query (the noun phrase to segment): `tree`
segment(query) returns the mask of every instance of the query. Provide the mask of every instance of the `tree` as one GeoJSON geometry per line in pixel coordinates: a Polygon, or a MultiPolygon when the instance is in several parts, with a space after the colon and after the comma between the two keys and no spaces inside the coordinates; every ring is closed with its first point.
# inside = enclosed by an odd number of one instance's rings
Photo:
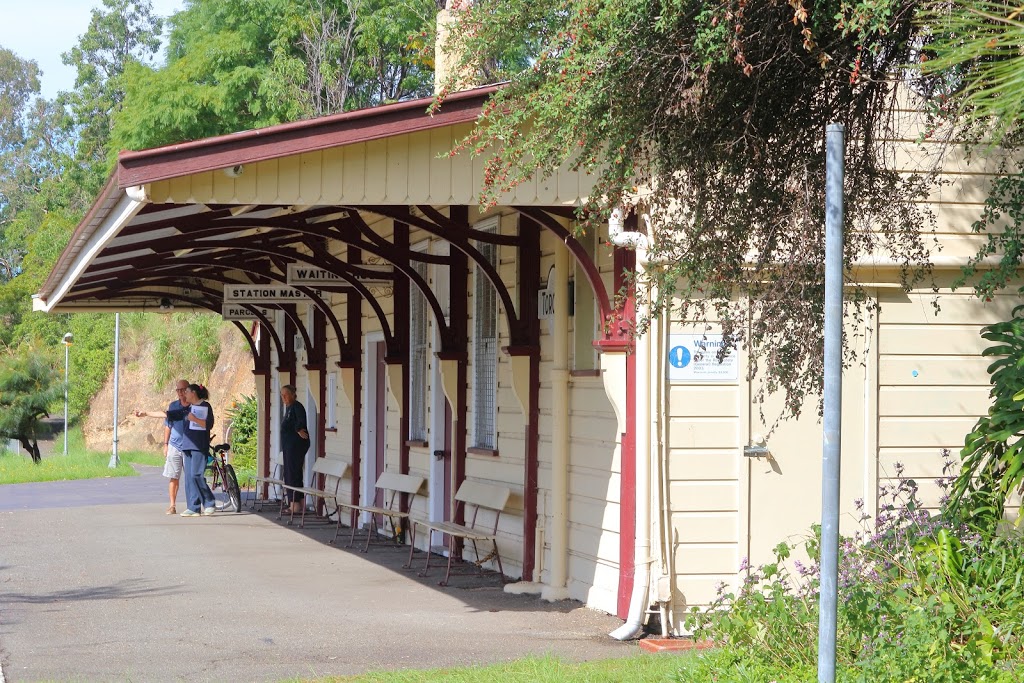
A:
{"type": "MultiPolygon", "coordinates": [[[[846,198],[846,269],[868,253],[892,257],[906,286],[927,275],[928,245],[922,235],[931,218],[921,203],[931,175],[903,176],[885,163],[893,151],[891,124],[903,70],[923,37],[914,21],[921,4],[910,0],[827,0],[822,2],[749,0],[708,3],[692,0],[480,0],[458,10],[449,47],[461,57],[454,74],[490,73],[489,82],[507,80],[458,150],[487,156],[481,202],[494,203],[501,192],[532,176],[546,176],[564,164],[596,174],[596,187],[580,215],[585,221],[605,220],[614,205],[638,206],[652,218],[654,268],[647,283],[659,284],[655,312],[675,301],[675,317],[697,321],[718,318],[729,345],[744,343],[750,352],[751,373],[762,373],[766,392],[784,391],[789,412],[798,413],[806,397],[820,392],[822,373],[825,127],[834,121],[845,124],[847,139],[846,198]],[[511,57],[526,48],[532,56],[525,67],[511,57]]],[[[847,315],[862,315],[866,299],[857,292],[847,302],[847,315]]]]}
{"type": "Polygon", "coordinates": [[[59,103],[69,113],[64,125],[75,133],[76,141],[76,160],[83,166],[81,174],[76,174],[75,182],[91,190],[93,195],[98,191],[106,177],[112,150],[109,146],[113,116],[121,108],[125,95],[125,74],[130,66],[150,62],[159,49],[163,20],[153,15],[151,0],[103,0],[103,7],[92,10],[89,26],[75,47],[62,55],[63,63],[76,69],[75,90],[60,94],[59,103]]]}
{"type": "Polygon", "coordinates": [[[23,245],[10,234],[9,225],[14,216],[23,208],[38,182],[38,178],[30,159],[27,129],[31,102],[38,96],[40,90],[38,65],[34,62],[23,60],[10,50],[0,47],[0,283],[11,280],[19,271],[21,259],[24,253],[23,245]]]}
{"type": "Polygon", "coordinates": [[[923,72],[934,77],[941,87],[942,107],[946,117],[980,124],[979,136],[990,145],[1000,144],[1007,138],[1010,145],[1018,143],[1021,130],[1021,116],[1024,112],[1024,54],[1020,49],[1024,41],[1024,3],[992,0],[961,0],[952,4],[934,4],[921,22],[928,27],[931,38],[920,54],[920,65],[923,72]]]}
{"type": "Polygon", "coordinates": [[[228,3],[217,0],[196,0],[170,20],[172,26],[166,66],[158,69],[136,64],[129,67],[125,77],[127,92],[123,110],[115,118],[114,147],[139,149],[259,127],[427,94],[433,73],[421,61],[409,38],[425,33],[434,16],[434,0],[405,0],[397,4],[376,0],[255,0],[243,3],[228,3]]]}
{"type": "Polygon", "coordinates": [[[50,408],[60,400],[64,388],[52,358],[39,344],[24,344],[13,350],[8,350],[0,359],[0,436],[17,439],[36,464],[41,460],[37,439],[40,435],[39,418],[48,417],[50,408]]]}

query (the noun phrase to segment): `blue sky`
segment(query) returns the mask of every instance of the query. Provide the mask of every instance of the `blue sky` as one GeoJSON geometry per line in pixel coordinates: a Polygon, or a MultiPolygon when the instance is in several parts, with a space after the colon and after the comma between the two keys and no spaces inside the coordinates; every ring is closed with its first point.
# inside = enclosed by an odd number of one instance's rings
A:
{"type": "MultiPolygon", "coordinates": [[[[60,55],[75,45],[88,26],[91,8],[102,6],[102,0],[0,0],[0,45],[13,51],[24,59],[36,60],[43,73],[41,83],[43,96],[50,99],[59,91],[73,89],[75,72],[62,64],[60,55]]],[[[154,14],[166,17],[184,8],[184,0],[153,0],[154,14]]]]}

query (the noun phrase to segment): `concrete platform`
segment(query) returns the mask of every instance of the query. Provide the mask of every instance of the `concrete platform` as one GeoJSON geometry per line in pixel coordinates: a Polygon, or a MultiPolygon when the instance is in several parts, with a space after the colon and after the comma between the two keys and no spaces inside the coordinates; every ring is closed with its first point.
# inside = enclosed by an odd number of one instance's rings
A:
{"type": "Polygon", "coordinates": [[[286,526],[271,512],[220,513],[208,518],[189,519],[165,515],[166,485],[157,468],[142,468],[142,477],[0,486],[0,662],[6,681],[273,681],[290,678],[497,662],[547,652],[573,661],[636,654],[636,644],[614,642],[607,634],[622,622],[569,601],[554,604],[503,592],[494,574],[460,578],[448,589],[436,586],[443,574],[439,567],[426,579],[401,568],[408,552],[392,547],[371,547],[368,555],[328,544],[334,527],[308,523],[305,531],[286,526]]]}

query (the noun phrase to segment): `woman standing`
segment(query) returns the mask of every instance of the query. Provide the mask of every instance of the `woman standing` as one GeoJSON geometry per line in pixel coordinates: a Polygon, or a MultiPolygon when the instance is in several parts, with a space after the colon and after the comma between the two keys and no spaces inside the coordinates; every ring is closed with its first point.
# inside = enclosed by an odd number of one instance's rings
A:
{"type": "MultiPolygon", "coordinates": [[[[215,498],[205,479],[205,472],[210,443],[210,435],[214,422],[213,410],[208,401],[209,393],[203,385],[189,384],[185,391],[188,407],[182,408],[183,416],[186,422],[182,440],[182,452],[184,460],[184,477],[186,500],[189,508],[180,514],[184,517],[215,514],[215,498]]],[[[169,410],[168,419],[173,421],[175,419],[169,410]]]]}
{"type": "MultiPolygon", "coordinates": [[[[296,400],[296,388],[292,385],[284,385],[280,391],[281,399],[285,409],[281,425],[281,444],[283,455],[284,482],[286,486],[299,488],[303,486],[303,475],[305,455],[310,445],[305,407],[296,400]]],[[[301,513],[305,494],[285,488],[286,501],[290,501],[290,513],[301,513]]]]}

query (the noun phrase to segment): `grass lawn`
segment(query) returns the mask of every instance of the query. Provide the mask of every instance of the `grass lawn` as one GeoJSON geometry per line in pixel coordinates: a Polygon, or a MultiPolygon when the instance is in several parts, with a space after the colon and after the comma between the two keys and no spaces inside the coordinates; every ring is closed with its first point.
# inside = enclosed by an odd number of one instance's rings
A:
{"type": "Polygon", "coordinates": [[[624,681],[642,681],[646,683],[660,683],[678,680],[677,676],[691,658],[690,654],[661,654],[639,653],[631,657],[578,663],[565,662],[554,657],[529,657],[498,665],[461,667],[446,669],[397,671],[349,677],[314,679],[319,683],[440,683],[490,683],[497,680],[506,683],[617,683],[624,681]]]}
{"type": "MultiPolygon", "coordinates": [[[[150,465],[163,465],[164,459],[161,454],[149,452],[119,452],[119,464],[117,468],[109,469],[110,453],[85,450],[83,437],[80,428],[69,431],[68,455],[56,454],[43,458],[39,464],[35,464],[23,452],[13,453],[0,451],[0,484],[69,480],[122,476],[136,476],[136,472],[130,463],[150,465]]],[[[62,436],[58,435],[58,449],[62,451],[63,443],[62,436]]]]}

